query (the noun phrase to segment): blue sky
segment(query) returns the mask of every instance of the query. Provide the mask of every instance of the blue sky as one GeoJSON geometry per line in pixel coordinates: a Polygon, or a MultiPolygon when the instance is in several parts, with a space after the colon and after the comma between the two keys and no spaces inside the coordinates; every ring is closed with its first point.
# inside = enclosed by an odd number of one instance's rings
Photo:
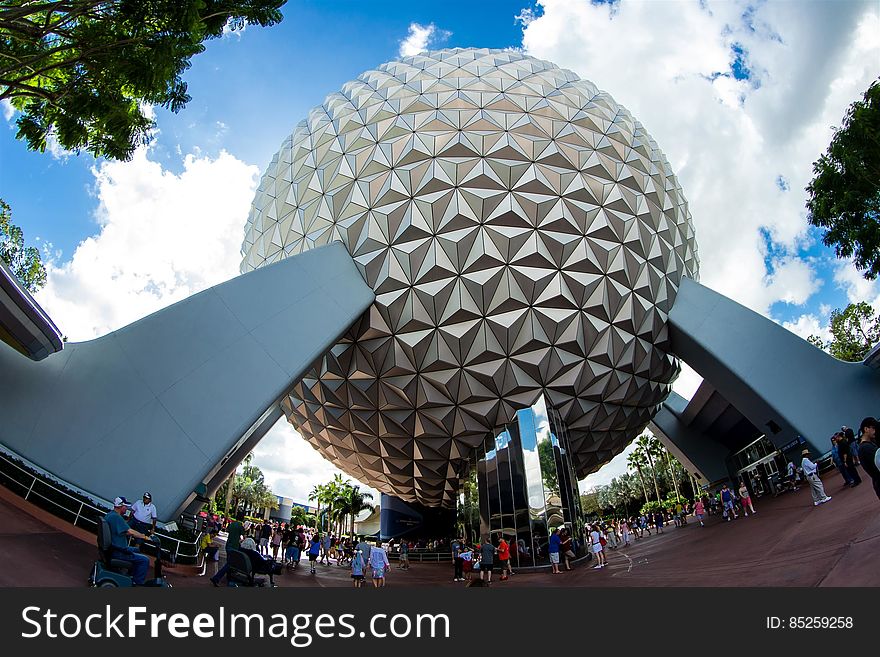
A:
{"type": "MultiPolygon", "coordinates": [[[[210,42],[185,76],[193,100],[178,115],[156,109],[158,131],[151,147],[126,164],[97,161],[87,155],[30,152],[14,138],[14,116],[0,124],[0,192],[29,241],[46,245],[51,256],[48,286],[38,297],[68,337],[88,340],[237,273],[244,220],[260,174],[299,119],[345,82],[413,47],[515,47],[570,69],[609,92],[647,127],[677,171],[693,214],[702,261],[701,281],[804,335],[826,330],[828,312],[857,298],[880,303],[880,288],[861,280],[852,267],[838,261],[807,225],[803,206],[812,163],[824,149],[847,107],[880,72],[880,19],[876,2],[589,2],[585,0],[516,0],[509,2],[289,2],[283,23],[270,29],[253,28],[210,42]]],[[[285,426],[277,429],[258,449],[257,459],[281,493],[297,497],[333,472],[285,426]]],[[[693,375],[682,377],[683,395],[696,384],[693,375]]],[[[603,481],[619,464],[591,482],[603,481]]]]}

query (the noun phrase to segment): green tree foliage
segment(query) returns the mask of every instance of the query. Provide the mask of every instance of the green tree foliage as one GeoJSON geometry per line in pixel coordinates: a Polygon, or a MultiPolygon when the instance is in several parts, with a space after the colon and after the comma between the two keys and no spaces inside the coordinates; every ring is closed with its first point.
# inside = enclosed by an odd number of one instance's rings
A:
{"type": "Polygon", "coordinates": [[[592,499],[588,500],[582,494],[581,501],[585,515],[630,515],[636,511],[643,512],[656,510],[662,507],[667,508],[679,499],[684,503],[686,499],[679,484],[689,478],[687,471],[663,446],[657,438],[647,432],[636,439],[637,448],[626,458],[629,471],[615,478],[607,485],[598,487],[591,493],[592,499]],[[649,499],[647,479],[650,474],[653,479],[656,499],[649,499]]]}
{"type": "Polygon", "coordinates": [[[538,445],[538,452],[544,487],[546,495],[560,495],[556,462],[552,443],[548,431],[546,436],[539,440],[538,445]]]}
{"type": "Polygon", "coordinates": [[[815,335],[811,335],[807,337],[807,342],[820,349],[826,349],[826,344],[824,340],[819,336],[815,335]]]}
{"type": "Polygon", "coordinates": [[[25,247],[23,232],[21,228],[12,223],[11,208],[4,200],[0,198],[0,257],[29,292],[34,293],[46,284],[47,275],[38,250],[34,247],[25,247]]]}
{"type": "Polygon", "coordinates": [[[223,510],[228,514],[243,513],[248,514],[261,509],[278,509],[278,498],[265,483],[263,474],[260,468],[252,464],[253,457],[250,453],[245,459],[241,471],[237,471],[233,477],[221,485],[214,497],[216,509],[220,510],[218,500],[226,500],[228,487],[231,481],[232,489],[229,508],[223,510]]]}
{"type": "Polygon", "coordinates": [[[651,434],[643,434],[637,438],[636,442],[638,447],[636,451],[640,453],[648,463],[653,480],[657,500],[659,501],[660,496],[655,465],[660,447],[659,442],[651,434]]]}
{"type": "Polygon", "coordinates": [[[355,519],[362,511],[372,508],[368,501],[373,499],[372,493],[361,492],[359,487],[344,479],[341,474],[337,473],[332,481],[314,486],[309,496],[309,501],[316,502],[318,509],[316,516],[319,523],[317,527],[323,531],[334,531],[340,534],[347,531],[353,532],[355,519]]]}
{"type": "Polygon", "coordinates": [[[177,113],[190,99],[182,74],[190,67],[191,57],[205,51],[204,41],[222,36],[225,30],[243,29],[246,25],[271,26],[283,20],[280,8],[287,0],[8,0],[0,4],[0,100],[8,99],[19,112],[17,138],[25,140],[30,149],[44,151],[52,133],[63,147],[70,150],[84,149],[96,156],[127,160],[137,146],[147,142],[154,123],[145,113],[143,105],[158,105],[177,113]]]}
{"type": "Polygon", "coordinates": [[[640,509],[640,513],[644,514],[651,513],[662,510],[663,506],[659,501],[653,500],[644,504],[640,509]]]}
{"type": "Polygon", "coordinates": [[[836,131],[827,151],[813,165],[814,178],[807,187],[809,220],[812,225],[826,229],[822,240],[826,246],[834,246],[838,258],[853,258],[856,266],[867,279],[874,279],[880,272],[880,80],[873,82],[861,100],[854,102],[848,109],[841,128],[836,131]]]}
{"type": "Polygon", "coordinates": [[[309,513],[303,508],[295,505],[292,509],[290,521],[291,525],[299,525],[307,527],[316,527],[317,519],[315,515],[309,513]]]}
{"type": "Polygon", "coordinates": [[[591,491],[580,495],[581,506],[583,514],[588,517],[598,516],[600,511],[598,500],[598,493],[595,491],[591,491]]]}
{"type": "Polygon", "coordinates": [[[638,475],[645,501],[649,501],[649,497],[647,492],[647,488],[645,484],[644,470],[647,466],[647,460],[642,451],[636,448],[627,458],[627,464],[630,469],[635,469],[638,475]]]}
{"type": "Polygon", "coordinates": [[[371,493],[360,491],[360,487],[352,484],[347,481],[342,485],[336,501],[337,521],[343,529],[353,534],[356,517],[363,511],[372,509],[372,505],[368,503],[374,498],[371,493]]]}
{"type": "Polygon", "coordinates": [[[849,304],[844,310],[836,309],[831,313],[830,324],[832,339],[826,342],[817,336],[809,336],[808,341],[820,348],[824,349],[837,359],[850,362],[858,362],[863,360],[872,347],[880,341],[880,314],[876,314],[871,305],[865,302],[849,304]]]}

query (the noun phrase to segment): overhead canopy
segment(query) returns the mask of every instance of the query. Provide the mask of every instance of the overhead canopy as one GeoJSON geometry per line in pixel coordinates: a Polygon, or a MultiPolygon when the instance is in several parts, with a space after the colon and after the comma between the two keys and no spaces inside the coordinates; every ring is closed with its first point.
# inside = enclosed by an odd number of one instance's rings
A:
{"type": "Polygon", "coordinates": [[[34,360],[41,360],[51,354],[60,351],[63,347],[62,337],[59,330],[4,262],[0,260],[0,339],[21,353],[34,360]]]}

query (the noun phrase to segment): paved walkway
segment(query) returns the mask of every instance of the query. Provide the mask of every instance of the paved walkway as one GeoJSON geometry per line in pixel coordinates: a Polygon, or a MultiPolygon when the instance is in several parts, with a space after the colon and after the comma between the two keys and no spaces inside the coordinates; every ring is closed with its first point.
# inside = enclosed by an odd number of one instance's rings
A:
{"type": "MultiPolygon", "coordinates": [[[[880,569],[876,568],[876,556],[880,551],[880,504],[868,481],[855,489],[843,488],[841,477],[835,471],[824,476],[826,490],[834,499],[821,507],[812,507],[808,488],[756,501],[757,514],[726,523],[717,515],[709,518],[704,528],[692,519],[685,528],[666,527],[663,535],[647,536],[628,547],[608,551],[609,567],[594,571],[589,562],[559,576],[546,573],[517,574],[504,583],[493,579],[494,588],[529,586],[625,587],[690,586],[880,586],[880,569]]],[[[4,490],[0,496],[0,554],[17,567],[0,570],[0,586],[84,586],[96,553],[92,537],[67,533],[65,525],[4,490]]],[[[413,563],[409,571],[398,570],[394,562],[387,578],[388,587],[460,587],[464,584],[452,582],[452,564],[413,563]]],[[[281,587],[351,587],[348,568],[319,565],[317,575],[310,575],[306,560],[299,569],[275,578],[281,587]]],[[[165,572],[175,587],[211,587],[207,577],[197,577],[192,567],[178,566],[165,572]]]]}

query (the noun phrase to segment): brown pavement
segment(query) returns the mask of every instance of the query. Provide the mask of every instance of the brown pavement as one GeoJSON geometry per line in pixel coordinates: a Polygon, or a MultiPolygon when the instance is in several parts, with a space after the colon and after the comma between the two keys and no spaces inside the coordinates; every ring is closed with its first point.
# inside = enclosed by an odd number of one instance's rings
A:
{"type": "MultiPolygon", "coordinates": [[[[867,479],[856,489],[843,488],[841,476],[832,471],[823,478],[832,501],[813,508],[808,487],[773,498],[759,498],[754,502],[759,513],[725,523],[720,516],[709,517],[704,528],[692,518],[686,527],[667,526],[663,535],[646,536],[627,547],[608,551],[609,567],[594,571],[588,561],[561,575],[546,573],[519,573],[503,583],[493,575],[493,588],[507,587],[564,586],[586,587],[729,586],[880,586],[880,570],[876,566],[876,555],[880,549],[880,503],[867,479]]],[[[6,563],[17,567],[0,570],[0,586],[84,586],[96,553],[93,538],[81,532],[67,533],[64,523],[5,491],[0,497],[0,552],[6,563]]],[[[452,563],[414,563],[409,571],[398,570],[394,562],[386,579],[388,587],[461,587],[465,585],[452,582],[452,563]]],[[[306,559],[296,569],[275,578],[280,587],[352,587],[348,568],[318,565],[316,575],[310,575],[306,559]]],[[[197,577],[193,567],[178,566],[165,572],[174,587],[211,587],[207,577],[197,577]]],[[[372,587],[368,578],[364,587],[372,587]]]]}

